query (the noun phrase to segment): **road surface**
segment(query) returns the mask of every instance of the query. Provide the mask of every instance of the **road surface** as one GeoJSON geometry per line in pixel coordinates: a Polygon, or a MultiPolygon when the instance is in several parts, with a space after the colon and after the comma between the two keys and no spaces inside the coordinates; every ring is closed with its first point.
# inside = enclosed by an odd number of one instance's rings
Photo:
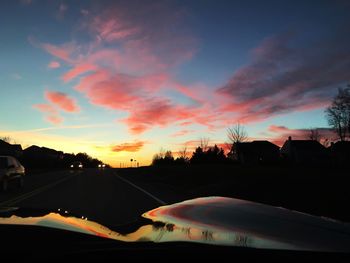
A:
{"type": "Polygon", "coordinates": [[[27,208],[56,210],[59,209],[81,216],[85,216],[90,220],[95,221],[108,226],[116,226],[131,223],[139,218],[144,212],[166,204],[167,202],[148,190],[145,189],[136,182],[132,182],[125,178],[120,177],[115,169],[97,170],[99,169],[86,169],[78,171],[58,171],[50,173],[35,174],[26,176],[24,188],[18,190],[14,184],[7,192],[0,192],[0,207],[5,206],[15,206],[27,208]]]}

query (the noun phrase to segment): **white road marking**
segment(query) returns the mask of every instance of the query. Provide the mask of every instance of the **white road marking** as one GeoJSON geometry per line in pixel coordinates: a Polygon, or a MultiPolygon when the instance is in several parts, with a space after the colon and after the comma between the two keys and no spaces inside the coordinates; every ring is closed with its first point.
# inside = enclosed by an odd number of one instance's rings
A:
{"type": "Polygon", "coordinates": [[[18,196],[14,198],[0,203],[0,207],[5,206],[10,206],[29,198],[38,194],[55,186],[71,178],[74,175],[70,175],[70,176],[60,179],[52,183],[38,188],[30,192],[24,194],[20,196],[18,196]]]}
{"type": "Polygon", "coordinates": [[[156,197],[147,191],[138,186],[126,179],[116,174],[116,178],[117,176],[118,178],[126,183],[127,183],[132,186],[139,190],[153,199],[162,205],[167,205],[167,203],[160,199],[156,197]]]}

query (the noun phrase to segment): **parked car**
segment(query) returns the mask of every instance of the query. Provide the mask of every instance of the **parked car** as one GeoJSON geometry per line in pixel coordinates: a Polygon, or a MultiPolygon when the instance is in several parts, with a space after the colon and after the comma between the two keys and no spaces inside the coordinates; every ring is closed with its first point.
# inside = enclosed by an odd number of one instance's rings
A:
{"type": "Polygon", "coordinates": [[[8,185],[10,181],[16,181],[18,185],[18,187],[23,187],[24,183],[25,169],[20,163],[17,159],[11,156],[0,156],[0,177],[1,187],[4,192],[8,189],[8,185]]]}
{"type": "Polygon", "coordinates": [[[81,162],[77,161],[76,161],[74,162],[70,165],[71,170],[72,169],[82,169],[83,168],[83,164],[81,162]]]}

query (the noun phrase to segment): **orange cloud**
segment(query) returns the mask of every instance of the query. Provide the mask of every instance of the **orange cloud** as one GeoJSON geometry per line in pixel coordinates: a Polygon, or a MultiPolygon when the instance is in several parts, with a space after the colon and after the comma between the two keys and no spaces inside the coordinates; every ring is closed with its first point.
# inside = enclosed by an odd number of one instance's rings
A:
{"type": "Polygon", "coordinates": [[[137,152],[144,146],[145,142],[143,141],[135,141],[137,142],[128,143],[124,143],[117,145],[112,146],[111,149],[114,152],[137,152]]]}

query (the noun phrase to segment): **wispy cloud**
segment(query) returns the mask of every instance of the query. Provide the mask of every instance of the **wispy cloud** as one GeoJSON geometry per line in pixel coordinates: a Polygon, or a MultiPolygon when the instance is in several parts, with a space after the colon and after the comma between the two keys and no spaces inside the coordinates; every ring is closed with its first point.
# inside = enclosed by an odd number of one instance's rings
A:
{"type": "Polygon", "coordinates": [[[195,131],[192,130],[181,130],[177,132],[170,135],[172,137],[180,137],[191,133],[195,131]]]}
{"type": "MultiPolygon", "coordinates": [[[[114,125],[110,123],[101,123],[103,124],[99,124],[79,125],[65,125],[50,127],[39,128],[26,130],[17,130],[11,131],[11,134],[17,134],[31,132],[38,132],[49,131],[62,130],[87,129],[96,128],[113,127],[114,125]]],[[[40,106],[36,108],[40,108],[42,106],[40,106]]]]}
{"type": "Polygon", "coordinates": [[[32,107],[44,113],[45,119],[49,122],[55,125],[58,125],[62,123],[64,119],[59,113],[55,107],[49,104],[36,104],[32,107]]]}
{"type": "Polygon", "coordinates": [[[89,10],[85,9],[82,9],[81,8],[80,13],[85,16],[89,15],[90,11],[89,13],[89,10]]]}
{"type": "Polygon", "coordinates": [[[12,75],[11,73],[11,78],[17,80],[23,79],[22,78],[22,76],[18,73],[13,73],[12,75]]]}
{"type": "Polygon", "coordinates": [[[74,59],[70,58],[76,50],[78,48],[72,43],[66,43],[62,45],[56,45],[48,43],[45,43],[38,40],[34,37],[29,35],[28,39],[29,43],[35,47],[41,48],[43,49],[54,57],[59,59],[65,62],[70,64],[74,63],[74,59]]]}
{"type": "Polygon", "coordinates": [[[79,107],[74,99],[70,97],[66,94],[61,92],[49,91],[45,91],[45,96],[46,100],[50,103],[36,104],[32,107],[44,113],[45,119],[49,122],[55,125],[57,125],[63,123],[64,119],[60,114],[59,110],[64,111],[70,113],[75,113],[80,111],[80,107],[79,107]]]}
{"type": "Polygon", "coordinates": [[[59,19],[63,19],[65,15],[68,10],[68,5],[64,3],[60,3],[59,7],[58,5],[57,18],[59,19]]]}
{"type": "Polygon", "coordinates": [[[218,90],[219,93],[230,97],[231,102],[227,101],[222,110],[228,112],[235,111],[242,122],[251,122],[261,120],[276,115],[292,111],[301,111],[324,107],[328,103],[334,92],[334,85],[340,85],[349,80],[350,56],[350,38],[348,32],[337,33],[309,46],[309,43],[303,43],[302,47],[295,46],[294,42],[300,40],[296,34],[289,33],[267,38],[252,52],[252,59],[247,65],[237,70],[227,84],[218,90]]]}
{"type": "Polygon", "coordinates": [[[53,69],[59,68],[61,66],[59,62],[57,61],[52,61],[48,64],[48,68],[53,69]]]}

